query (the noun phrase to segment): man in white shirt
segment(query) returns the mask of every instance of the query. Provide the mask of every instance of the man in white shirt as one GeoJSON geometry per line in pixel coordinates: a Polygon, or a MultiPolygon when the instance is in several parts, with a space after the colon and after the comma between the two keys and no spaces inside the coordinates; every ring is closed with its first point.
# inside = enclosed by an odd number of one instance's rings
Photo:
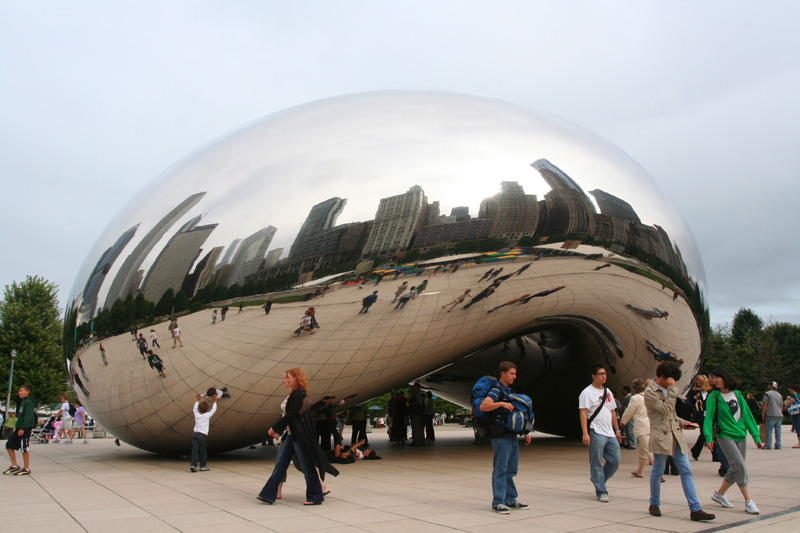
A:
{"type": "Polygon", "coordinates": [[[617,470],[621,461],[620,445],[622,440],[615,411],[616,403],[612,392],[605,387],[607,376],[607,370],[601,365],[593,365],[591,369],[592,383],[582,391],[579,397],[580,418],[583,437],[583,443],[589,447],[589,452],[591,480],[595,487],[596,496],[599,501],[605,503],[609,501],[606,483],[611,479],[617,470]]]}
{"type": "Polygon", "coordinates": [[[59,442],[62,435],[65,437],[64,443],[72,443],[71,439],[68,440],[69,434],[72,428],[72,424],[73,418],[69,411],[70,404],[68,400],[68,397],[65,393],[61,398],[62,404],[58,416],[61,416],[62,421],[55,439],[51,442],[59,442]]]}

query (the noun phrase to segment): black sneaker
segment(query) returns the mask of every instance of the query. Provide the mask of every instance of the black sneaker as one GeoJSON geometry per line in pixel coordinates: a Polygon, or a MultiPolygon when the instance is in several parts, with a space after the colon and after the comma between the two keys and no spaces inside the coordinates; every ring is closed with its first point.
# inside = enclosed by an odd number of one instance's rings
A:
{"type": "Polygon", "coordinates": [[[515,501],[514,503],[507,506],[511,509],[526,510],[527,510],[531,507],[529,505],[521,503],[522,502],[515,501]]]}
{"type": "Polygon", "coordinates": [[[22,468],[17,465],[13,465],[7,469],[2,473],[5,475],[12,475],[21,469],[22,468]]]}
{"type": "Polygon", "coordinates": [[[190,466],[190,472],[195,473],[197,472],[197,468],[194,466],[190,466]]]}
{"type": "Polygon", "coordinates": [[[32,471],[28,468],[24,468],[17,470],[13,475],[17,476],[30,475],[32,471]]]}

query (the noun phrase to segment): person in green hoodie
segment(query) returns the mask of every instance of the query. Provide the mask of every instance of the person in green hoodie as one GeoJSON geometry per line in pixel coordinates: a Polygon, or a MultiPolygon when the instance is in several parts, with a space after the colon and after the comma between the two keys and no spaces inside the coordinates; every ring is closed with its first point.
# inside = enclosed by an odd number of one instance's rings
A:
{"type": "Polygon", "coordinates": [[[27,384],[23,384],[19,389],[18,393],[21,401],[18,411],[17,421],[15,429],[9,437],[6,446],[11,462],[11,466],[2,473],[8,475],[28,475],[32,472],[29,467],[29,441],[32,430],[36,424],[35,405],[35,401],[30,396],[32,390],[31,386],[27,384]],[[17,464],[15,450],[22,450],[24,464],[24,468],[20,468],[17,464]]]}
{"type": "Polygon", "coordinates": [[[759,514],[759,510],[749,494],[748,477],[745,462],[747,432],[751,434],[758,448],[762,448],[758,426],[742,394],[738,389],[740,383],[725,368],[718,368],[710,374],[710,381],[716,389],[708,395],[706,402],[706,416],[703,429],[708,448],[713,452],[715,444],[712,437],[712,432],[716,432],[717,442],[727,458],[730,464],[721,486],[712,496],[712,500],[727,508],[734,507],[725,495],[726,491],[736,482],[745,500],[745,511],[750,514],[759,514]]]}

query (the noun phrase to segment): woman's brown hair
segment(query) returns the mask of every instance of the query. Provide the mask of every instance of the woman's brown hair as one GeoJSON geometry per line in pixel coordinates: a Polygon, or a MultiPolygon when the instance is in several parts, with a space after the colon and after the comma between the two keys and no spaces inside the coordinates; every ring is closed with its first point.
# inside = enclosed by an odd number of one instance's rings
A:
{"type": "Polygon", "coordinates": [[[299,388],[304,390],[307,395],[309,394],[309,388],[307,379],[302,369],[298,368],[293,368],[286,371],[286,374],[292,375],[296,380],[295,390],[299,388]]]}

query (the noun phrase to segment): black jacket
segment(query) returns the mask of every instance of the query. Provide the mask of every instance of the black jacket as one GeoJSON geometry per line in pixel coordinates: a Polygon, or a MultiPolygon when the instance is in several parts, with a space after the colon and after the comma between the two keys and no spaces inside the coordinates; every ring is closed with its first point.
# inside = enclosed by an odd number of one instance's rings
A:
{"type": "Polygon", "coordinates": [[[303,389],[297,388],[289,395],[286,405],[286,414],[271,427],[274,432],[280,434],[288,427],[291,432],[292,439],[296,442],[305,445],[311,453],[312,459],[319,472],[320,478],[324,480],[325,472],[338,477],[339,471],[331,465],[326,455],[319,445],[314,424],[310,415],[310,409],[311,403],[303,389]]]}

